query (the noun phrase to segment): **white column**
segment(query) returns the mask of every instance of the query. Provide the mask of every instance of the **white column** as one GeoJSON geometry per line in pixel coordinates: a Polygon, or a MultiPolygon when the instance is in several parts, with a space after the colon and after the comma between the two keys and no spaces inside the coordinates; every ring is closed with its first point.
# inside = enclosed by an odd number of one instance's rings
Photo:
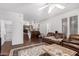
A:
{"type": "Polygon", "coordinates": [[[2,45],[3,45],[5,41],[5,37],[6,33],[5,28],[5,24],[3,20],[1,20],[1,37],[2,41],[1,39],[2,45]]]}

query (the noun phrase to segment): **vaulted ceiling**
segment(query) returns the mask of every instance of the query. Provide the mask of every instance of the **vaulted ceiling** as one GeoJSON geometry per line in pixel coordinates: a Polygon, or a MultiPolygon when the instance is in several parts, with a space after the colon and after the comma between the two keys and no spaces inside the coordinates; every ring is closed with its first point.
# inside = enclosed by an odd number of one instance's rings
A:
{"type": "MultiPolygon", "coordinates": [[[[33,21],[39,21],[44,19],[48,17],[50,16],[48,15],[52,15],[52,16],[60,14],[66,12],[71,11],[71,10],[79,8],[79,4],[77,3],[58,3],[56,4],[60,4],[66,7],[66,8],[62,10],[57,8],[54,8],[50,14],[48,14],[48,8],[42,9],[44,10],[39,11],[39,7],[40,9],[43,5],[44,6],[45,3],[0,3],[0,10],[7,11],[16,12],[25,14],[24,15],[24,20],[33,21]]],[[[54,2],[53,4],[55,4],[54,2]]]]}

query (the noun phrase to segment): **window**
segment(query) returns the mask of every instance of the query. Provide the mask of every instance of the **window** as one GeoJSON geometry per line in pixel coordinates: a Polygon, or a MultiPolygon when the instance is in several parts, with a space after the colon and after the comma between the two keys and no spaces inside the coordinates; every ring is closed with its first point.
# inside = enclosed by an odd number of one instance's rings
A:
{"type": "Polygon", "coordinates": [[[63,18],[65,19],[62,19],[62,31],[66,36],[67,34],[67,18],[63,18]]]}
{"type": "Polygon", "coordinates": [[[70,17],[70,34],[77,34],[78,32],[78,16],[74,16],[70,17]]]}

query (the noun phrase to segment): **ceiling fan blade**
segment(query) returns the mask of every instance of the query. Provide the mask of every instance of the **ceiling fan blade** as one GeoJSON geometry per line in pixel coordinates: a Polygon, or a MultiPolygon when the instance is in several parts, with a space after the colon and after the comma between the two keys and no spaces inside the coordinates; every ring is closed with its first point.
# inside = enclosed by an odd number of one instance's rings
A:
{"type": "Polygon", "coordinates": [[[39,10],[43,10],[45,8],[49,6],[47,5],[42,6],[44,7],[39,8],[39,10]]]}
{"type": "Polygon", "coordinates": [[[52,5],[49,7],[48,13],[50,13],[55,7],[56,6],[52,5]]]}
{"type": "Polygon", "coordinates": [[[55,7],[62,9],[66,8],[64,6],[59,4],[55,4],[55,7]]]}

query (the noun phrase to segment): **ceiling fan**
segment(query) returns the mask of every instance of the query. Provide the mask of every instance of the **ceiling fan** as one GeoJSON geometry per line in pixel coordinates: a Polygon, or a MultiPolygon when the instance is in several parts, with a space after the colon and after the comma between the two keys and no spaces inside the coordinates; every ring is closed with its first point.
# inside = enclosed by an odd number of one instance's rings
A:
{"type": "Polygon", "coordinates": [[[48,7],[49,8],[48,13],[49,13],[55,8],[64,9],[66,7],[60,4],[58,4],[46,3],[47,4],[43,4],[45,5],[38,9],[41,10],[42,10],[48,7]]]}

